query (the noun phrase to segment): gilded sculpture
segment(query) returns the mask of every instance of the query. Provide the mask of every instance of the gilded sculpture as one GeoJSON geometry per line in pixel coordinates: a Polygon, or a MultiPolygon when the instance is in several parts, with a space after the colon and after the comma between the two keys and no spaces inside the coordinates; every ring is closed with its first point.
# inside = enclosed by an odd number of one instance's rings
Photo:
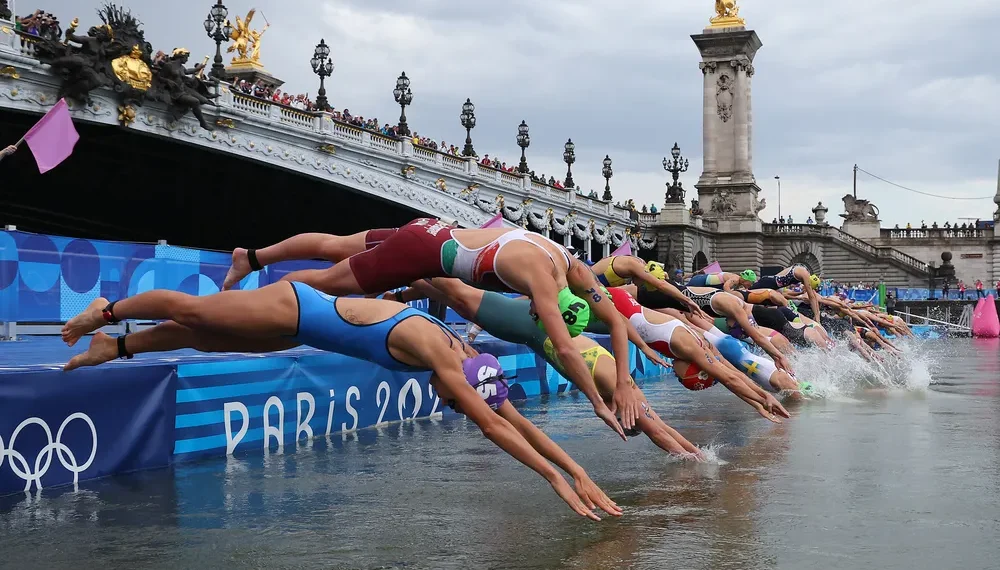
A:
{"type": "Polygon", "coordinates": [[[115,75],[119,80],[140,91],[145,91],[149,89],[152,81],[152,72],[150,68],[143,59],[143,53],[139,45],[135,44],[128,55],[118,57],[112,61],[111,65],[115,75]]]}
{"type": "Polygon", "coordinates": [[[259,64],[261,38],[270,25],[266,23],[262,30],[253,30],[250,26],[257,9],[251,9],[247,14],[245,19],[241,20],[239,16],[236,17],[236,23],[232,28],[230,38],[233,42],[227,49],[227,53],[237,52],[232,61],[233,65],[242,64],[259,64]]]}
{"type": "Polygon", "coordinates": [[[737,0],[715,0],[715,7],[716,15],[710,19],[710,28],[742,27],[746,25],[745,19],[739,17],[739,8],[736,3],[737,0]]]}

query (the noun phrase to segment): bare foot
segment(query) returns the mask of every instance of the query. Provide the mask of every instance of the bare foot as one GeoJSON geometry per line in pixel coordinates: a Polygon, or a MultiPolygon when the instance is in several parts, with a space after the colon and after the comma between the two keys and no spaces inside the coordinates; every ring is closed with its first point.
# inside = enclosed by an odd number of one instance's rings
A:
{"type": "Polygon", "coordinates": [[[112,360],[118,357],[118,350],[117,339],[113,338],[102,332],[97,332],[93,337],[87,351],[72,358],[63,368],[64,371],[69,371],[80,367],[89,366],[96,366],[112,360]]]}
{"type": "Polygon", "coordinates": [[[231,265],[225,277],[223,285],[223,290],[229,290],[252,272],[246,250],[242,248],[233,249],[231,265]]]}
{"type": "Polygon", "coordinates": [[[102,312],[103,308],[108,305],[108,300],[101,296],[90,303],[86,309],[75,317],[68,321],[61,330],[62,340],[69,346],[75,345],[79,338],[100,328],[106,324],[102,312]]]}

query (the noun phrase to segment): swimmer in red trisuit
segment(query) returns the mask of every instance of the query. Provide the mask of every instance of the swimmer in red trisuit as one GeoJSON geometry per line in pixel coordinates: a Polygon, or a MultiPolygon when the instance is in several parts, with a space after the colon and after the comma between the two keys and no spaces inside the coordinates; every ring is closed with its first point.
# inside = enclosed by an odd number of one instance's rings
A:
{"type": "Polygon", "coordinates": [[[441,398],[478,425],[486,438],[547,479],[557,494],[578,514],[599,520],[589,509],[596,506],[615,516],[622,512],[559,447],[527,421],[506,400],[507,385],[502,382],[502,370],[494,357],[487,362],[443,323],[424,313],[391,301],[331,297],[299,282],[280,282],[255,290],[221,292],[204,298],[167,290],[154,290],[111,303],[99,298],[62,328],[62,339],[72,347],[82,336],[121,319],[173,320],[141,332],[113,339],[98,331],[86,353],[76,356],[66,365],[65,370],[96,365],[137,353],[193,347],[205,351],[248,351],[263,352],[286,349],[301,344],[366,360],[392,370],[432,372],[430,382],[441,398]],[[544,458],[548,458],[574,476],[576,493],[544,458]]]}
{"type": "MultiPolygon", "coordinates": [[[[302,282],[331,295],[377,294],[410,284],[418,279],[440,277],[456,277],[486,289],[518,292],[531,298],[570,380],[579,385],[590,380],[586,364],[574,346],[562,318],[567,309],[558,302],[563,291],[572,292],[586,301],[597,318],[609,322],[612,351],[616,358],[617,386],[610,410],[600,397],[589,398],[597,415],[624,439],[624,430],[632,429],[642,409],[642,403],[630,387],[627,329],[600,291],[595,275],[561,246],[539,234],[522,229],[456,229],[438,219],[421,217],[397,229],[372,230],[346,237],[308,234],[291,247],[291,239],[261,251],[267,251],[266,264],[292,257],[315,258],[328,253],[331,259],[353,252],[345,261],[327,269],[297,271],[283,278],[302,282]]],[[[234,265],[225,282],[231,286],[241,278],[246,268],[259,270],[263,264],[256,250],[236,250],[233,254],[234,265]]]]}

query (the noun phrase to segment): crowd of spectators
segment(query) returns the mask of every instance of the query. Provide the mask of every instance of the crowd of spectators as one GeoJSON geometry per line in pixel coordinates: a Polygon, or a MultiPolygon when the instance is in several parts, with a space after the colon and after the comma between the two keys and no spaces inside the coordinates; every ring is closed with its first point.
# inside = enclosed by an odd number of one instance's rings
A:
{"type": "MultiPolygon", "coordinates": [[[[960,226],[958,223],[952,224],[946,221],[943,226],[939,226],[935,220],[929,227],[924,220],[921,220],[921,224],[919,228],[924,230],[929,229],[949,229],[961,231],[962,230],[971,230],[982,229],[982,223],[979,219],[974,223],[962,223],[960,226]]],[[[894,229],[898,230],[903,229],[909,230],[914,229],[911,223],[907,223],[905,228],[900,228],[899,224],[895,225],[894,229]]]]}
{"type": "Polygon", "coordinates": [[[235,78],[232,83],[232,88],[239,93],[304,111],[311,112],[318,110],[314,102],[310,99],[308,94],[293,94],[289,92],[282,92],[282,90],[268,85],[259,80],[255,83],[251,83],[243,79],[235,78]]]}

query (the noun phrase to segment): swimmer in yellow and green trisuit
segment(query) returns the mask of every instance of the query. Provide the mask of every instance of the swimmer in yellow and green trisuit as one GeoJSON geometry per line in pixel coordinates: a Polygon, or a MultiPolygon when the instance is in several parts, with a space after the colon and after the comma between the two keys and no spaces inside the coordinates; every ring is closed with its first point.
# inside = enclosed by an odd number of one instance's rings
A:
{"type": "MultiPolygon", "coordinates": [[[[447,304],[470,323],[476,323],[495,337],[508,342],[525,345],[544,358],[559,371],[564,373],[548,336],[530,312],[531,302],[528,298],[515,299],[503,295],[474,288],[456,279],[435,278],[427,282],[415,282],[413,288],[400,293],[407,301],[426,296],[447,304]]],[[[593,385],[577,387],[582,391],[596,389],[607,402],[611,402],[615,388],[615,358],[594,340],[580,333],[591,320],[583,300],[568,305],[580,304],[581,309],[574,317],[570,333],[578,333],[572,340],[590,369],[593,385]]],[[[650,406],[639,388],[633,384],[632,388],[643,403],[644,413],[637,421],[635,429],[626,431],[626,435],[635,436],[644,433],[659,447],[670,453],[685,456],[701,457],[700,450],[662,420],[650,406]]]]}
{"type": "Polygon", "coordinates": [[[663,264],[654,261],[646,262],[637,257],[620,255],[605,257],[590,267],[600,283],[606,287],[617,287],[629,284],[633,284],[647,291],[657,291],[673,299],[690,311],[700,313],[701,309],[682,294],[679,289],[668,281],[663,264]]]}
{"type": "Polygon", "coordinates": [[[131,358],[133,354],[191,348],[206,351],[240,351],[271,352],[304,344],[318,349],[348,355],[398,371],[431,372],[430,383],[443,401],[472,420],[493,443],[545,478],[561,498],[579,515],[600,520],[590,509],[596,506],[617,517],[622,512],[566,453],[527,420],[506,400],[507,388],[498,360],[490,355],[480,354],[461,340],[448,326],[427,314],[392,301],[332,297],[299,282],[279,282],[255,290],[229,291],[202,297],[166,290],[154,290],[111,303],[100,297],[63,327],[62,339],[72,347],[80,338],[108,324],[127,319],[169,320],[152,328],[114,339],[98,331],[87,352],[71,359],[64,370],[98,365],[116,358],[131,358]],[[574,478],[576,492],[546,460],[556,463],[574,478]]]}
{"type": "Polygon", "coordinates": [[[693,275],[686,286],[701,287],[709,287],[718,288],[729,292],[733,292],[738,289],[747,289],[758,280],[757,273],[750,269],[748,269],[739,274],[722,272],[718,273],[693,275]]]}

